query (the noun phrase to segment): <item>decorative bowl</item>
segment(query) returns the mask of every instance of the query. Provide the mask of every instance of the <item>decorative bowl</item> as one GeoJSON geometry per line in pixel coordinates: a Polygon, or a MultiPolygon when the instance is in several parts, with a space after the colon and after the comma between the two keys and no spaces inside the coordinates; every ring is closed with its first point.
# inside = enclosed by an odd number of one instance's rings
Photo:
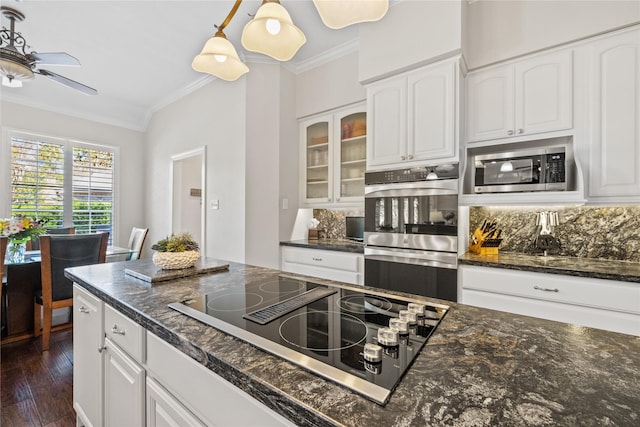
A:
{"type": "Polygon", "coordinates": [[[155,252],[153,255],[152,260],[154,264],[162,269],[166,270],[183,269],[193,267],[200,257],[200,251],[185,251],[183,252],[155,252]]]}

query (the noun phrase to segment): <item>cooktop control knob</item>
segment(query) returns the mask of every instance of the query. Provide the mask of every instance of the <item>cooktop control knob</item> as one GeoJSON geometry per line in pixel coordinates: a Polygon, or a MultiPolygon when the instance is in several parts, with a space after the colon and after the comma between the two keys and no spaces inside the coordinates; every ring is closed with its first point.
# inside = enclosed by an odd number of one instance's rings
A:
{"type": "Polygon", "coordinates": [[[382,347],[376,344],[372,343],[368,343],[364,345],[364,349],[363,354],[365,361],[372,362],[380,362],[382,359],[382,347]]]}
{"type": "Polygon", "coordinates": [[[380,345],[391,347],[392,346],[399,346],[399,335],[398,331],[393,329],[387,328],[378,328],[377,340],[380,345]]]}
{"type": "Polygon", "coordinates": [[[417,314],[414,312],[407,310],[400,310],[399,313],[399,318],[406,321],[409,325],[415,325],[417,320],[417,314]]]}
{"type": "Polygon", "coordinates": [[[399,335],[405,335],[409,334],[409,326],[406,320],[401,319],[397,318],[393,318],[389,320],[389,327],[390,329],[394,329],[398,331],[399,335]]]}
{"type": "Polygon", "coordinates": [[[425,306],[420,304],[414,303],[409,303],[406,310],[416,313],[417,317],[424,317],[425,313],[425,306]]]}

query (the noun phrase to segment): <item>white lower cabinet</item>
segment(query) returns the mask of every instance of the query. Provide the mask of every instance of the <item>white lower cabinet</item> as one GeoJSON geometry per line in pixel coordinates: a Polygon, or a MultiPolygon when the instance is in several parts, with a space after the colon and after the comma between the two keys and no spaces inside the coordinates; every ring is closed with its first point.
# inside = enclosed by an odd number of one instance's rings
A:
{"type": "Polygon", "coordinates": [[[284,426],[293,427],[293,424],[252,397],[154,335],[145,331],[140,325],[78,286],[74,284],[74,408],[77,414],[77,426],[95,427],[210,426],[284,426]]]}
{"type": "Polygon", "coordinates": [[[360,285],[364,284],[364,254],[317,249],[286,246],[282,246],[281,251],[281,271],[312,276],[330,280],[334,280],[352,284],[360,285]]]}
{"type": "Polygon", "coordinates": [[[103,336],[103,302],[74,284],[73,293],[74,297],[73,314],[73,353],[74,357],[73,370],[73,406],[76,412],[79,426],[93,427],[102,426],[102,385],[103,347],[104,343],[103,336]]]}
{"type": "Polygon", "coordinates": [[[105,426],[119,427],[124,426],[143,426],[145,418],[144,408],[145,384],[145,370],[112,342],[109,338],[105,338],[104,378],[104,415],[105,426]]]}
{"type": "Polygon", "coordinates": [[[459,269],[462,286],[461,303],[574,324],[640,336],[640,284],[598,279],[486,267],[460,265],[459,269]]]}
{"type": "Polygon", "coordinates": [[[204,427],[206,426],[185,408],[167,391],[158,383],[148,377],[146,381],[147,417],[147,427],[183,427],[187,426],[198,427],[204,427]]]}
{"type": "Polygon", "coordinates": [[[163,386],[175,399],[174,403],[180,402],[188,416],[200,420],[209,426],[259,426],[263,427],[276,426],[293,426],[293,424],[240,389],[220,377],[153,334],[147,331],[147,362],[148,376],[163,386]]]}

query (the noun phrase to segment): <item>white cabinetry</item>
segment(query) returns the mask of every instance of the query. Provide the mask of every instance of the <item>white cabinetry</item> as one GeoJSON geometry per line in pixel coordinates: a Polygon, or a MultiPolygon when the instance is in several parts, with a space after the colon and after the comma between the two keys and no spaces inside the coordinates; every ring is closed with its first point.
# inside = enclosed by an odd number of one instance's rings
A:
{"type": "Polygon", "coordinates": [[[287,272],[312,276],[354,284],[360,285],[364,285],[364,255],[355,253],[316,249],[285,246],[282,246],[281,253],[281,270],[287,272]]]}
{"type": "Polygon", "coordinates": [[[106,337],[105,342],[104,385],[104,400],[105,426],[143,426],[145,418],[144,406],[145,386],[145,372],[143,368],[115,345],[110,339],[106,337]]]}
{"type": "Polygon", "coordinates": [[[458,58],[454,58],[410,72],[374,83],[367,87],[367,95],[368,129],[369,141],[367,145],[367,170],[376,170],[407,167],[423,163],[436,164],[458,161],[458,91],[459,73],[458,58]]]}
{"type": "Polygon", "coordinates": [[[589,165],[589,197],[617,197],[616,201],[622,201],[619,196],[633,196],[635,201],[640,201],[640,30],[636,29],[603,38],[588,44],[591,60],[592,87],[590,91],[591,101],[591,141],[589,165]]]}
{"type": "Polygon", "coordinates": [[[294,425],[238,388],[223,379],[156,336],[147,331],[147,366],[150,376],[167,390],[188,409],[187,413],[189,417],[203,420],[206,425],[217,426],[292,426],[294,425]]]}
{"type": "Polygon", "coordinates": [[[89,427],[102,425],[102,376],[103,356],[102,351],[104,343],[103,336],[103,303],[97,298],[78,287],[74,284],[73,327],[73,352],[74,356],[73,373],[73,405],[78,418],[78,425],[83,425],[89,427]]]}
{"type": "Polygon", "coordinates": [[[206,425],[201,422],[190,412],[181,405],[174,397],[155,381],[151,378],[147,378],[147,427],[179,427],[183,426],[198,427],[203,427],[206,425]]]}
{"type": "Polygon", "coordinates": [[[364,197],[364,174],[366,163],[366,119],[365,104],[361,104],[337,110],[327,114],[312,117],[301,122],[300,127],[302,145],[300,162],[302,182],[301,189],[301,199],[306,205],[319,206],[361,205],[364,197]]]}
{"type": "Polygon", "coordinates": [[[572,128],[572,86],[573,58],[571,49],[536,56],[508,64],[470,73],[467,77],[467,130],[466,141],[472,142],[514,137],[568,129],[572,128]]]}
{"type": "Polygon", "coordinates": [[[495,268],[461,265],[459,269],[462,285],[462,303],[472,305],[569,323],[636,335],[640,335],[640,284],[597,279],[495,268]]]}

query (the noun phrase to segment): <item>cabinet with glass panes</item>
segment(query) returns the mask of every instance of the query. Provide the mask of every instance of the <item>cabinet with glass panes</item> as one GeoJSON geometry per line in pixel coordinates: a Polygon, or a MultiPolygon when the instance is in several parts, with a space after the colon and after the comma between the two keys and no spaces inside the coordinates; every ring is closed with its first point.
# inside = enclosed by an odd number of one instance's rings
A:
{"type": "Polygon", "coordinates": [[[304,204],[314,206],[339,205],[362,205],[364,198],[364,175],[366,164],[366,105],[361,103],[325,114],[312,117],[301,122],[301,137],[303,148],[301,152],[301,175],[302,179],[301,198],[304,204]]]}

